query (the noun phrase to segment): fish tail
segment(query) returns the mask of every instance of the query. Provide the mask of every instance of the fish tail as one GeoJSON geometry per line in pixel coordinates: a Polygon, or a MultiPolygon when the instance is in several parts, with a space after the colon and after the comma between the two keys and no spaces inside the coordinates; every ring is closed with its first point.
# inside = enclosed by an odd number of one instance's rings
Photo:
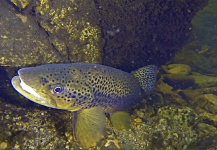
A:
{"type": "Polygon", "coordinates": [[[145,92],[146,95],[147,93],[147,95],[151,93],[155,88],[157,80],[157,73],[158,69],[157,66],[153,65],[149,65],[144,67],[137,69],[139,70],[134,71],[133,74],[137,81],[139,81],[139,83],[141,87],[145,92]]]}

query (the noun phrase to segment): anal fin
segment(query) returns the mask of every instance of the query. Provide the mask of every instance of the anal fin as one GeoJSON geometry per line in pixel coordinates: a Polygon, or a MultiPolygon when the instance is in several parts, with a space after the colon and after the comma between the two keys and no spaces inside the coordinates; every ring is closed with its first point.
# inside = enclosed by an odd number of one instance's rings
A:
{"type": "Polygon", "coordinates": [[[124,130],[122,129],[128,130],[130,127],[130,117],[128,113],[123,111],[118,111],[113,113],[112,113],[110,117],[111,119],[112,125],[113,125],[115,129],[120,130],[124,130]]]}
{"type": "Polygon", "coordinates": [[[80,148],[86,149],[91,147],[96,146],[97,142],[99,142],[103,137],[104,132],[105,128],[106,119],[103,108],[101,107],[92,107],[94,108],[84,109],[83,110],[76,112],[74,112],[74,136],[76,141],[80,148]]]}

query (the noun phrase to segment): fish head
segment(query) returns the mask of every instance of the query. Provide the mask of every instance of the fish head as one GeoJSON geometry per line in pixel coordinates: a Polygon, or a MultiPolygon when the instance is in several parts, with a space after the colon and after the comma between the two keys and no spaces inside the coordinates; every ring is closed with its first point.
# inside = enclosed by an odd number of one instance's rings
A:
{"type": "Polygon", "coordinates": [[[88,95],[89,97],[85,99],[79,98],[80,94],[77,90],[75,84],[74,86],[72,82],[69,83],[69,82],[71,75],[67,72],[63,70],[67,70],[68,69],[60,66],[50,65],[41,65],[43,66],[33,67],[29,67],[18,70],[18,76],[13,77],[11,81],[12,84],[15,89],[21,94],[25,97],[37,103],[45,106],[54,108],[67,110],[72,111],[76,111],[80,109],[85,106],[86,99],[90,99],[90,94],[88,95]]]}

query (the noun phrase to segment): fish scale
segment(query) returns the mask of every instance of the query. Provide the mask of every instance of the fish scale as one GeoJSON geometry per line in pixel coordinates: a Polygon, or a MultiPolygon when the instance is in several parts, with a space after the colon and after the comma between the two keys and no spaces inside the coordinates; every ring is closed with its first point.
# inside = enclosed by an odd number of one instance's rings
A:
{"type": "MultiPolygon", "coordinates": [[[[52,97],[56,99],[62,103],[67,103],[72,102],[72,106],[77,105],[77,106],[82,105],[86,102],[87,103],[83,109],[95,106],[103,106],[106,112],[110,112],[115,111],[122,109],[128,105],[138,102],[132,99],[136,99],[140,100],[138,96],[140,95],[138,91],[142,92],[142,91],[139,85],[135,80],[132,75],[128,74],[129,73],[122,72],[117,75],[116,74],[117,69],[112,68],[103,66],[103,67],[95,66],[93,63],[92,67],[81,64],[77,65],[69,66],[54,68],[47,68],[48,71],[52,70],[52,74],[48,72],[48,73],[41,77],[46,79],[50,83],[57,84],[61,84],[64,88],[64,92],[59,95],[52,95],[52,97]],[[128,101],[129,98],[129,103],[123,103],[120,101],[128,101]],[[94,100],[92,102],[91,100],[94,95],[94,100]],[[69,98],[69,93],[72,95],[69,98]],[[88,90],[92,92],[88,93],[88,90]],[[81,96],[86,98],[80,98],[81,96]],[[92,93],[92,95],[87,95],[92,93]],[[66,86],[63,85],[66,84],[66,86]],[[75,98],[72,97],[75,96],[75,98]]],[[[50,88],[53,89],[53,87],[50,88]]]]}
{"type": "Polygon", "coordinates": [[[129,118],[129,115],[121,111],[132,106],[140,101],[144,96],[149,94],[154,90],[156,82],[157,66],[151,65],[139,69],[131,74],[111,67],[101,65],[88,63],[72,63],[70,64],[51,64],[34,67],[23,68],[18,71],[18,76],[13,77],[11,82],[14,88],[21,94],[27,98],[37,103],[49,107],[71,111],[74,115],[73,124],[74,136],[80,148],[87,148],[95,146],[102,139],[105,127],[105,113],[110,113],[112,121],[114,126],[120,125],[119,129],[126,128],[130,125],[125,125],[130,121],[123,120],[124,124],[119,120],[129,118]]]}

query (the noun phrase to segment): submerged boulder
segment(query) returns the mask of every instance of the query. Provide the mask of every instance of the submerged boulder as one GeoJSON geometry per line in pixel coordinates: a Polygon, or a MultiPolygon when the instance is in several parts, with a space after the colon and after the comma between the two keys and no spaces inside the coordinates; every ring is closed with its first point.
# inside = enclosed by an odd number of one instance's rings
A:
{"type": "Polygon", "coordinates": [[[97,0],[94,1],[90,0],[83,1],[77,0],[72,1],[64,0],[51,1],[37,0],[11,0],[11,2],[4,0],[0,2],[1,14],[0,29],[0,65],[7,66],[26,66],[36,64],[76,62],[85,62],[100,63],[122,69],[126,71],[131,71],[148,64],[154,64],[159,65],[163,64],[171,58],[177,50],[181,49],[183,42],[187,40],[188,36],[191,31],[191,19],[195,16],[198,11],[207,5],[208,0],[195,0],[191,1],[185,0],[161,0],[157,1],[153,0],[143,1],[137,0],[133,1],[127,0],[121,1],[111,0],[107,1],[97,0]]]}

